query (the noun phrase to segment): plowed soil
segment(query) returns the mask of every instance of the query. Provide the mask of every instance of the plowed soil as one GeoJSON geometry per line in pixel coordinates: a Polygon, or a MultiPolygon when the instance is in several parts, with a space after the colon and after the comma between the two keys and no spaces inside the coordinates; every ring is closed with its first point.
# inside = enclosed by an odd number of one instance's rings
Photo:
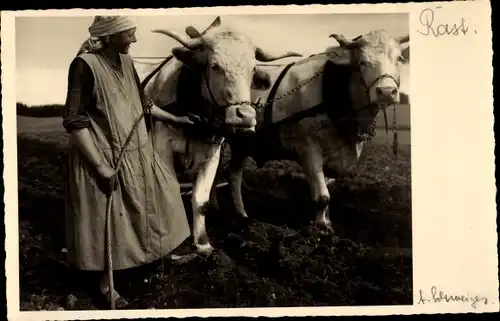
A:
{"type": "MultiPolygon", "coordinates": [[[[257,171],[251,163],[245,171],[244,196],[250,221],[245,225],[229,211],[227,190],[221,188],[218,192],[220,210],[207,217],[208,233],[216,250],[210,257],[197,257],[183,265],[168,261],[154,263],[139,269],[115,273],[115,285],[122,295],[131,302],[130,308],[158,308],[256,307],[370,305],[412,304],[411,205],[410,146],[401,146],[397,161],[385,145],[375,142],[367,146],[357,169],[351,176],[339,179],[331,190],[332,197],[330,208],[335,234],[324,236],[311,227],[313,216],[309,210],[309,189],[298,164],[287,162],[271,162],[257,171]]],[[[91,309],[104,308],[93,295],[97,280],[95,275],[69,270],[65,262],[62,164],[65,160],[65,147],[67,137],[60,131],[45,130],[41,132],[26,131],[18,135],[19,219],[21,310],[91,309]]],[[[189,252],[192,240],[188,239],[179,249],[189,252]]],[[[186,204],[189,209],[189,198],[185,197],[186,204]]]]}

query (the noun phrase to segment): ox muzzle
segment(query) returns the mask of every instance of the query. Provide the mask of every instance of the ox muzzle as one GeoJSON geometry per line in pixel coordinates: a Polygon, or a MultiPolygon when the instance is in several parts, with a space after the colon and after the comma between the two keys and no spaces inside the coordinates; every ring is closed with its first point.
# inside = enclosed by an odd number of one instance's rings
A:
{"type": "Polygon", "coordinates": [[[238,104],[226,108],[225,117],[225,124],[230,127],[234,129],[234,131],[239,132],[255,131],[256,122],[256,112],[253,106],[249,104],[238,104]]]}
{"type": "Polygon", "coordinates": [[[363,78],[362,82],[370,99],[370,102],[376,104],[382,108],[390,105],[399,103],[400,99],[400,94],[399,90],[400,84],[400,80],[388,74],[382,74],[375,79],[370,85],[367,85],[363,78]]]}
{"type": "Polygon", "coordinates": [[[255,132],[256,120],[256,110],[254,104],[250,101],[245,101],[233,102],[222,106],[217,102],[209,84],[207,75],[205,75],[205,83],[210,96],[212,106],[209,108],[212,114],[210,118],[215,125],[224,135],[228,135],[245,132],[255,132]]]}

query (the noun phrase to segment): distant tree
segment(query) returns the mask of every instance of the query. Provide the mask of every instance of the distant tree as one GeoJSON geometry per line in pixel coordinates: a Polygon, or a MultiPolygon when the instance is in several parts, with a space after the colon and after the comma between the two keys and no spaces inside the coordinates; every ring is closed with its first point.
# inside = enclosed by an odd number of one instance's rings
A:
{"type": "Polygon", "coordinates": [[[16,114],[20,116],[35,117],[62,117],[64,113],[64,105],[56,104],[45,105],[37,106],[28,106],[22,103],[17,103],[16,108],[16,114]]]}
{"type": "Polygon", "coordinates": [[[400,104],[407,104],[411,103],[409,101],[409,96],[405,93],[400,93],[400,104]]]}
{"type": "Polygon", "coordinates": [[[405,60],[409,61],[410,57],[409,58],[410,54],[409,47],[407,47],[402,50],[402,55],[405,60]]]}
{"type": "MultiPolygon", "coordinates": [[[[17,109],[16,113],[20,116],[35,117],[62,117],[64,113],[64,105],[58,104],[54,104],[35,106],[28,106],[23,103],[17,103],[17,109]]],[[[409,104],[409,96],[405,93],[400,93],[400,104],[409,104]]]]}

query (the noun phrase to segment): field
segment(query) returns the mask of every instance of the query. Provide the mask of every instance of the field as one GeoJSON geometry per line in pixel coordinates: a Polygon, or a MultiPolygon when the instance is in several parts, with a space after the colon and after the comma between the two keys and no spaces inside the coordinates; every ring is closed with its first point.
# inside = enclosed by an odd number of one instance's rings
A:
{"type": "MultiPolygon", "coordinates": [[[[227,211],[227,192],[224,188],[219,190],[220,211],[207,217],[208,232],[217,251],[207,258],[200,257],[181,265],[167,261],[155,263],[140,269],[115,274],[117,289],[132,303],[131,308],[163,308],[323,306],[412,304],[411,207],[411,192],[409,132],[401,132],[399,157],[395,161],[385,145],[385,133],[380,131],[377,138],[366,148],[357,170],[349,177],[337,181],[336,188],[332,189],[331,214],[336,234],[332,236],[322,236],[310,227],[311,215],[307,213],[309,190],[301,172],[295,164],[274,161],[258,171],[250,165],[245,172],[244,195],[249,216],[253,219],[249,226],[242,228],[227,211]]],[[[95,309],[100,306],[93,299],[89,289],[96,286],[94,276],[70,271],[65,262],[63,228],[64,224],[62,166],[65,159],[66,134],[61,130],[60,119],[18,117],[19,222],[21,310],[95,309]]],[[[180,247],[189,249],[191,238],[180,247]]]]}

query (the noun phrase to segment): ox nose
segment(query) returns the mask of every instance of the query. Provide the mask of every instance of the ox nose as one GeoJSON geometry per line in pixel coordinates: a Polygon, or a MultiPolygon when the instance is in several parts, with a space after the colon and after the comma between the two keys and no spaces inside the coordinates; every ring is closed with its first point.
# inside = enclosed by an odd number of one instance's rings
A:
{"type": "Polygon", "coordinates": [[[243,120],[247,119],[251,119],[255,117],[255,112],[253,108],[249,107],[239,107],[237,108],[236,109],[236,113],[237,117],[243,120]]]}
{"type": "Polygon", "coordinates": [[[390,86],[387,86],[383,87],[377,87],[376,90],[377,99],[383,101],[383,102],[392,103],[396,102],[398,97],[398,89],[395,87],[390,86]]]}
{"type": "Polygon", "coordinates": [[[254,126],[255,124],[256,111],[250,106],[241,106],[236,108],[236,117],[243,123],[247,125],[254,126]]]}
{"type": "Polygon", "coordinates": [[[241,108],[237,108],[236,111],[237,118],[238,117],[243,119],[245,118],[245,114],[242,112],[241,108]]]}

